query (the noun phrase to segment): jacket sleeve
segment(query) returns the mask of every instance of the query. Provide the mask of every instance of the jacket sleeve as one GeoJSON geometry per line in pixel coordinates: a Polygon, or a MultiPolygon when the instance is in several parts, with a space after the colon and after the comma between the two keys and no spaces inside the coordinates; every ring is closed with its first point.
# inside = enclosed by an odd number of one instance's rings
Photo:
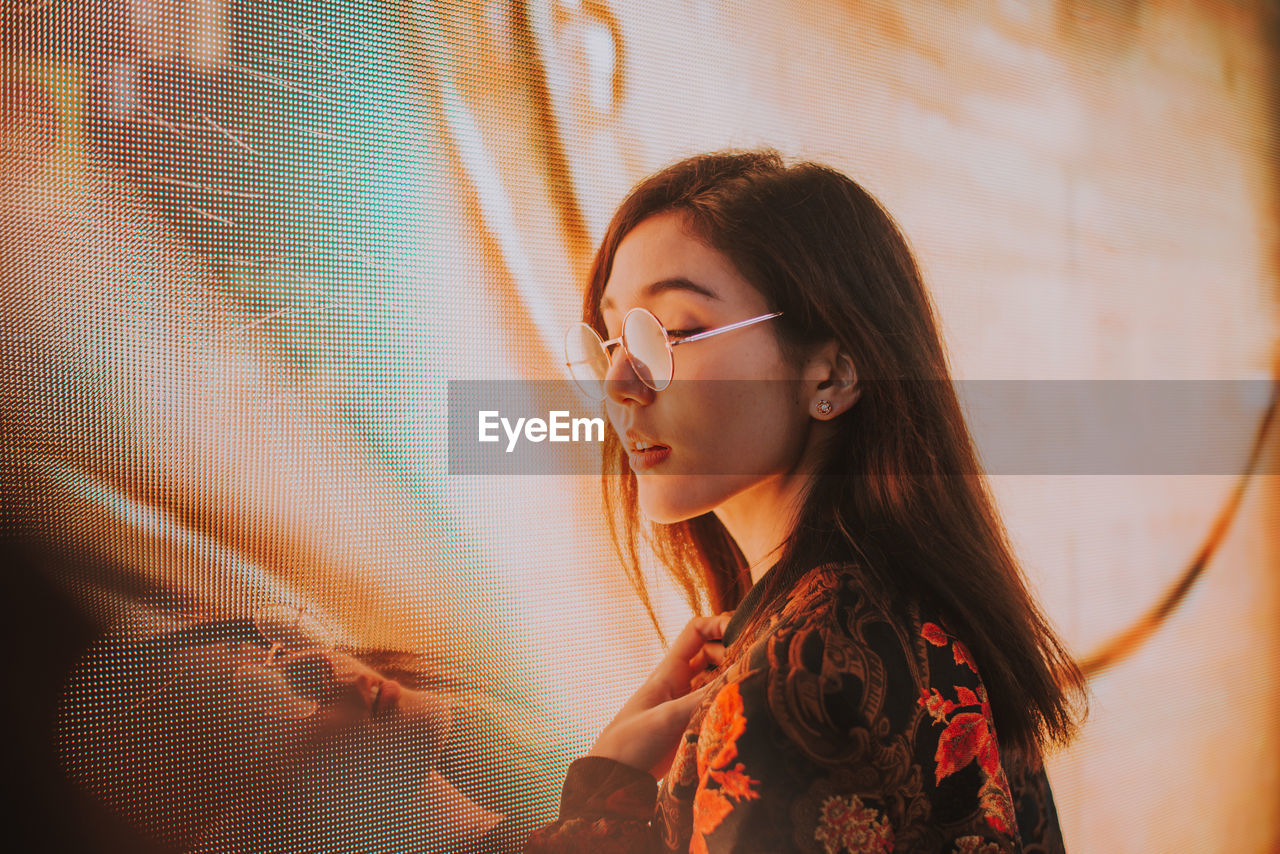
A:
{"type": "Polygon", "coordinates": [[[650,821],[654,813],[657,794],[657,782],[651,774],[611,759],[595,756],[584,756],[571,763],[567,772],[557,820],[537,829],[526,841],[524,854],[574,854],[642,854],[659,850],[658,841],[650,821]]]}

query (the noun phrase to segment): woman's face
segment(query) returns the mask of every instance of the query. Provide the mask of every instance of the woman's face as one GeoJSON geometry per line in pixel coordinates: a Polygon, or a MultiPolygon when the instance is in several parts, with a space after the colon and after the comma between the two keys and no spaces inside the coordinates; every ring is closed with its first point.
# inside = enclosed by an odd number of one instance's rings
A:
{"type": "MultiPolygon", "coordinates": [[[[606,409],[613,428],[623,442],[638,480],[638,500],[643,514],[655,523],[676,523],[731,504],[757,515],[762,505],[781,497],[780,482],[797,470],[808,442],[811,422],[799,393],[797,369],[783,361],[772,319],[673,348],[674,372],[672,383],[660,393],[643,384],[619,348],[612,349],[613,361],[606,379],[606,409]],[[658,463],[645,467],[633,452],[627,431],[632,431],[671,449],[658,463]]],[[[600,305],[610,339],[619,336],[626,312],[636,305],[649,309],[667,330],[703,331],[770,312],[761,294],[740,276],[728,258],[686,233],[680,213],[663,213],[644,220],[623,238],[616,252],[600,305]]]]}

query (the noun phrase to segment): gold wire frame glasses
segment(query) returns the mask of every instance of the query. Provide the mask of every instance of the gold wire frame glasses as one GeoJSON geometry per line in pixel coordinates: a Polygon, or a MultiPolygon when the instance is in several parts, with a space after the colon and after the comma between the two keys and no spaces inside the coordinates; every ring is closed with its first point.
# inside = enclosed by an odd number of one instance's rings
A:
{"type": "Polygon", "coordinates": [[[783,312],[774,312],[687,335],[673,336],[649,310],[637,306],[628,311],[624,318],[621,336],[604,341],[589,324],[582,322],[572,324],[565,334],[565,358],[572,377],[581,391],[595,401],[603,401],[606,397],[604,381],[612,361],[609,347],[620,344],[637,376],[652,390],[661,391],[669,386],[674,374],[673,347],[701,340],[781,316],[783,312]]]}

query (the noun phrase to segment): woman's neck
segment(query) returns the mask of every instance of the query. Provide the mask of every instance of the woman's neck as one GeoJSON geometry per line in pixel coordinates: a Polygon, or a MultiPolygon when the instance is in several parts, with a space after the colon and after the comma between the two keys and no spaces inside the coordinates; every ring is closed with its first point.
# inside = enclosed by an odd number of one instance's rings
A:
{"type": "Polygon", "coordinates": [[[747,560],[753,586],[775,564],[794,527],[810,480],[809,476],[794,474],[781,476],[760,483],[748,490],[732,497],[714,511],[747,560]]]}
{"type": "Polygon", "coordinates": [[[776,564],[782,544],[780,543],[775,549],[756,561],[750,563],[748,569],[751,579],[752,587],[776,564]]]}

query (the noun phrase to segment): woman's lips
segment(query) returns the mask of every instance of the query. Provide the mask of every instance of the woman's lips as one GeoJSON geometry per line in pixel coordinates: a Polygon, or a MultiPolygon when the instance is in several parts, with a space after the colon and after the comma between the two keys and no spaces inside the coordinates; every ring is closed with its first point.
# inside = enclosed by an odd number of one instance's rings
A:
{"type": "Polygon", "coordinates": [[[671,449],[667,447],[660,447],[641,451],[629,452],[629,463],[633,470],[638,471],[648,470],[662,463],[671,454],[671,449]]]}
{"type": "Polygon", "coordinates": [[[374,695],[371,710],[371,716],[378,716],[396,708],[401,695],[402,689],[398,682],[391,680],[387,680],[380,683],[374,695]]]}

